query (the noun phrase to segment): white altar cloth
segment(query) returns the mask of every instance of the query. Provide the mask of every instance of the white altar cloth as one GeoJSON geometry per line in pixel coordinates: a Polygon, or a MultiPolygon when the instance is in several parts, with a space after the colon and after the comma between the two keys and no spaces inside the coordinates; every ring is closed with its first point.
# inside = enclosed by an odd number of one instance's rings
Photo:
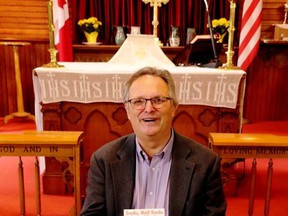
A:
{"type": "Polygon", "coordinates": [[[152,67],[158,66],[163,67],[175,67],[175,65],[163,52],[159,45],[155,43],[156,35],[144,35],[142,34],[138,35],[134,35],[128,34],[126,39],[114,56],[109,60],[108,64],[121,65],[138,66],[142,67],[148,65],[152,67]]]}
{"type": "MultiPolygon", "coordinates": [[[[126,80],[136,71],[141,68],[134,66],[124,66],[112,65],[105,63],[95,63],[73,62],[70,63],[60,62],[65,67],[61,68],[51,68],[39,67],[34,69],[33,83],[35,98],[35,114],[37,127],[41,130],[42,118],[40,103],[49,103],[65,101],[84,103],[101,102],[110,102],[123,103],[122,94],[123,86],[126,80]]],[[[185,67],[178,67],[175,66],[164,68],[170,71],[175,81],[176,91],[180,104],[195,105],[206,105],[216,107],[235,108],[237,104],[239,84],[241,79],[245,72],[241,70],[231,70],[208,68],[201,68],[193,66],[185,67]]],[[[244,94],[244,91],[240,93],[244,94]]]]}
{"type": "MultiPolygon", "coordinates": [[[[38,102],[49,103],[65,101],[85,103],[100,102],[114,102],[119,103],[123,102],[122,95],[123,86],[126,81],[139,67],[129,66],[122,67],[105,63],[74,63],[61,63],[66,67],[62,68],[47,68],[41,67],[34,69],[35,74],[33,83],[38,102]]],[[[237,103],[238,91],[241,78],[246,72],[239,70],[227,70],[221,69],[201,68],[192,66],[190,67],[178,67],[164,68],[170,71],[175,81],[176,87],[176,91],[180,104],[207,105],[217,107],[235,108],[237,103]]]]}

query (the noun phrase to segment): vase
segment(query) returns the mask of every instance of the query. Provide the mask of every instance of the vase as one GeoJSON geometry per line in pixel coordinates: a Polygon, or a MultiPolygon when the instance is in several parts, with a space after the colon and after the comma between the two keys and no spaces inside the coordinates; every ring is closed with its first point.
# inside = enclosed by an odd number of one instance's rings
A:
{"type": "Polygon", "coordinates": [[[224,34],[219,34],[216,36],[217,42],[215,43],[223,43],[223,41],[227,33],[226,31],[224,34]]]}
{"type": "Polygon", "coordinates": [[[172,28],[171,31],[171,36],[169,38],[169,42],[171,47],[176,47],[180,45],[180,38],[178,32],[178,27],[172,25],[171,28],[172,28]]]}
{"type": "Polygon", "coordinates": [[[88,43],[96,43],[97,42],[98,32],[96,31],[89,33],[88,32],[84,32],[86,38],[88,43]]]}
{"type": "Polygon", "coordinates": [[[121,26],[116,26],[116,30],[115,41],[116,45],[120,45],[118,46],[122,45],[126,38],[124,31],[124,28],[121,26]]]}
{"type": "Polygon", "coordinates": [[[131,26],[131,30],[130,34],[134,35],[138,35],[141,34],[140,27],[141,26],[131,26]]]}
{"type": "Polygon", "coordinates": [[[194,38],[196,35],[196,33],[195,28],[187,28],[186,43],[187,45],[190,44],[190,43],[194,38]]]}

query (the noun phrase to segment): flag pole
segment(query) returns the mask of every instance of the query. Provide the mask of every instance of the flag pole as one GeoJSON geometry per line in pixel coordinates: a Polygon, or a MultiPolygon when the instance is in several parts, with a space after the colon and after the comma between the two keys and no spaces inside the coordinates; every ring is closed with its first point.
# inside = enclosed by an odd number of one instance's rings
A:
{"type": "Polygon", "coordinates": [[[240,69],[240,67],[234,66],[233,61],[233,54],[234,56],[233,45],[234,36],[235,26],[234,27],[235,19],[235,15],[236,3],[233,1],[235,0],[230,0],[230,11],[229,26],[228,31],[229,35],[228,40],[228,50],[225,52],[227,57],[226,58],[227,62],[220,67],[220,68],[225,69],[240,69]]]}
{"type": "Polygon", "coordinates": [[[284,15],[284,19],[283,24],[286,24],[287,19],[288,7],[288,0],[284,5],[284,10],[285,14],[284,15]]]}
{"type": "Polygon", "coordinates": [[[50,54],[50,62],[47,64],[43,65],[43,67],[51,67],[55,68],[64,67],[63,65],[59,65],[57,61],[57,55],[58,51],[55,46],[55,42],[54,29],[55,29],[53,21],[53,0],[49,0],[47,3],[48,9],[48,17],[49,35],[49,47],[48,51],[50,54]]]}

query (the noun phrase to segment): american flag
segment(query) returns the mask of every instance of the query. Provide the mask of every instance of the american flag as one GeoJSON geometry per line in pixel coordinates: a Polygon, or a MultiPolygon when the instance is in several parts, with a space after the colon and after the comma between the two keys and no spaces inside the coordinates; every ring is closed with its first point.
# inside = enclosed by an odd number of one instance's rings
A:
{"type": "Polygon", "coordinates": [[[65,62],[73,61],[72,43],[71,30],[71,22],[69,18],[69,15],[68,0],[54,0],[53,3],[53,21],[55,29],[54,31],[55,39],[55,44],[57,48],[59,57],[59,61],[65,62]]]}
{"type": "Polygon", "coordinates": [[[242,70],[246,71],[250,64],[253,60],[257,54],[260,42],[261,26],[262,0],[245,0],[244,3],[242,17],[240,37],[239,43],[238,64],[237,64],[242,70]]]}

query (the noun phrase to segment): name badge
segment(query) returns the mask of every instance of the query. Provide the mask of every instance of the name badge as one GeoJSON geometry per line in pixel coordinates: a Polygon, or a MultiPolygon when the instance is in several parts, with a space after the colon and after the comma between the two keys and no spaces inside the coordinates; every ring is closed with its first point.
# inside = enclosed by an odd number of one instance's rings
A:
{"type": "Polygon", "coordinates": [[[165,212],[164,208],[159,208],[155,209],[124,209],[124,216],[165,216],[165,212]]]}

